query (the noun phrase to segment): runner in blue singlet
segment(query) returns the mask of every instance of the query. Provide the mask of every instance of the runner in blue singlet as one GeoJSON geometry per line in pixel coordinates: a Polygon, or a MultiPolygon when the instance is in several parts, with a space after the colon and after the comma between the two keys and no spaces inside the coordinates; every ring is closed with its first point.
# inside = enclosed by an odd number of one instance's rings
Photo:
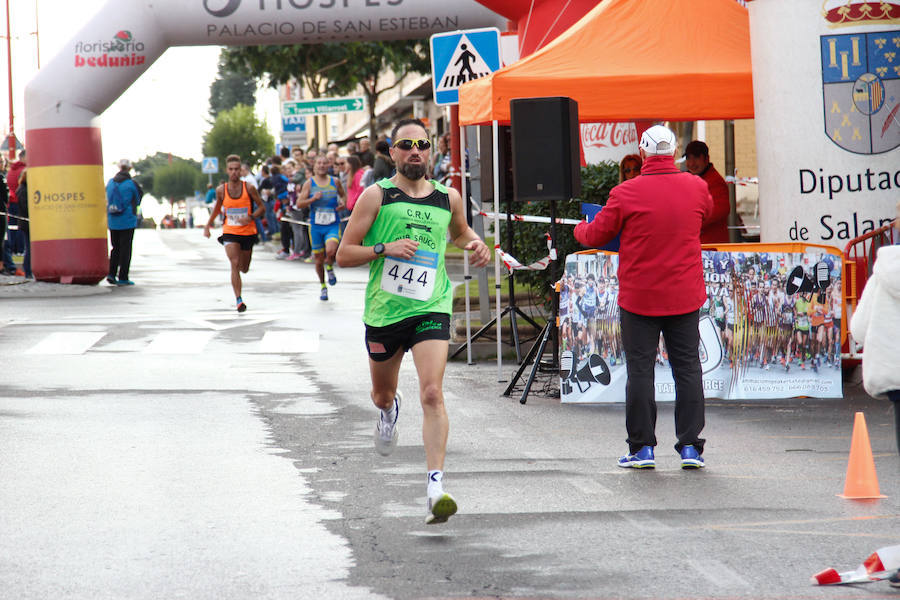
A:
{"type": "Polygon", "coordinates": [[[336,278],[333,267],[340,237],[340,220],[337,212],[346,206],[346,193],[339,179],[328,175],[328,165],[326,156],[321,156],[316,159],[314,167],[314,176],[305,182],[297,197],[297,206],[310,208],[310,240],[315,259],[316,271],[321,285],[320,300],[328,300],[328,293],[325,281],[325,272],[328,272],[328,285],[336,285],[336,278]]]}

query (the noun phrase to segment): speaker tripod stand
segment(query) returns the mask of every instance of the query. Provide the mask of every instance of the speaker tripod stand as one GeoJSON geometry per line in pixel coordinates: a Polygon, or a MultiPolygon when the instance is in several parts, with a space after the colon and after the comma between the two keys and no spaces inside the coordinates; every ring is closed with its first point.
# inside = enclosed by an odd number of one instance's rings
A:
{"type": "MultiPolygon", "coordinates": [[[[509,397],[514,387],[532,360],[533,362],[532,369],[528,377],[520,400],[520,404],[525,404],[532,385],[539,370],[543,369],[559,373],[558,334],[557,320],[558,314],[558,296],[554,290],[551,315],[531,349],[502,395],[509,397]],[[548,342],[552,344],[552,363],[542,365],[542,360],[548,342]]],[[[550,234],[552,247],[551,251],[556,248],[557,243],[556,228],[556,204],[554,200],[550,200],[550,234]]],[[[559,278],[559,272],[557,266],[557,261],[552,261],[549,266],[551,270],[551,279],[556,282],[559,278]]]]}
{"type": "MultiPolygon", "coordinates": [[[[470,344],[479,338],[497,324],[504,316],[509,315],[510,327],[512,334],[512,342],[515,348],[517,363],[522,364],[522,357],[520,339],[517,322],[517,318],[520,317],[536,329],[540,329],[540,325],[518,307],[515,295],[515,283],[514,272],[510,272],[508,279],[509,300],[507,305],[494,317],[473,334],[470,340],[460,346],[449,356],[451,360],[468,348],[470,344]]],[[[512,209],[511,202],[508,202],[506,220],[507,246],[513,253],[513,238],[511,213],[512,209]]],[[[499,285],[496,281],[494,285],[499,285]]]]}
{"type": "Polygon", "coordinates": [[[540,325],[518,307],[516,303],[515,296],[514,276],[510,273],[509,278],[509,304],[503,308],[499,314],[494,317],[473,334],[470,340],[460,346],[449,356],[451,360],[461,353],[466,350],[469,344],[474,342],[497,324],[498,319],[502,319],[509,314],[510,325],[510,329],[512,333],[512,343],[515,347],[517,363],[522,364],[522,358],[520,336],[518,330],[517,317],[521,317],[536,329],[540,329],[540,325]]]}

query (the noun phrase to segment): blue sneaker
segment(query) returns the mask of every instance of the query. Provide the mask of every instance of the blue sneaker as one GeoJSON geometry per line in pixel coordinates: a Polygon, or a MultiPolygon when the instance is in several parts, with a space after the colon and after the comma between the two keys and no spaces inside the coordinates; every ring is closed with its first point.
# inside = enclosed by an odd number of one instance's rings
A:
{"type": "Polygon", "coordinates": [[[330,286],[334,286],[337,282],[336,276],[333,269],[326,269],[327,275],[328,283],[330,286]]]}
{"type": "Polygon", "coordinates": [[[134,282],[130,280],[126,279],[120,279],[116,282],[118,286],[130,286],[134,285],[134,282]]]}
{"type": "Polygon", "coordinates": [[[702,456],[693,445],[686,445],[681,449],[680,453],[682,464],[682,469],[697,469],[702,468],[706,465],[702,456]]]}
{"type": "Polygon", "coordinates": [[[117,281],[116,277],[112,276],[113,275],[109,275],[106,277],[106,281],[111,285],[117,285],[118,281],[117,281]]]}
{"type": "Polygon", "coordinates": [[[636,453],[632,454],[628,454],[619,458],[617,463],[619,467],[626,468],[651,469],[655,468],[654,450],[652,446],[644,446],[636,453]]]}
{"type": "Polygon", "coordinates": [[[323,287],[324,288],[321,288],[320,296],[320,300],[325,301],[329,300],[328,296],[328,292],[327,288],[323,287]]]}
{"type": "Polygon", "coordinates": [[[900,569],[898,569],[896,573],[888,579],[890,586],[896,588],[900,588],[900,569]]]}

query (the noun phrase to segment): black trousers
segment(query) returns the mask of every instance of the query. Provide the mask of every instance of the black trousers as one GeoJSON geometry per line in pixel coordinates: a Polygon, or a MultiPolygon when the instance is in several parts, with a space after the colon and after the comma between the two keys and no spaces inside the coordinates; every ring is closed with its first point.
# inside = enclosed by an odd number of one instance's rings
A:
{"type": "Polygon", "coordinates": [[[887,392],[889,398],[892,402],[894,410],[895,420],[895,433],[898,451],[900,453],[900,390],[894,390],[887,392]]]}
{"type": "Polygon", "coordinates": [[[123,230],[110,230],[110,235],[112,246],[109,261],[109,276],[115,278],[118,272],[118,279],[128,280],[131,259],[134,229],[125,229],[123,230]]]}
{"type": "Polygon", "coordinates": [[[702,372],[699,355],[699,311],[678,315],[656,317],[639,315],[620,308],[622,340],[626,356],[627,379],[626,388],[626,417],[627,441],[632,454],[644,446],[657,446],[655,428],[657,416],[655,397],[654,367],[659,338],[662,333],[673,373],[676,393],[675,408],[676,451],[687,445],[693,445],[702,453],[705,440],[698,437],[705,424],[705,403],[702,384],[702,372]]]}
{"type": "MultiPolygon", "coordinates": [[[[285,252],[289,252],[291,248],[292,237],[292,233],[291,224],[282,220],[280,223],[280,227],[282,250],[285,252]]],[[[295,245],[295,252],[296,250],[296,243],[295,245]]]]}

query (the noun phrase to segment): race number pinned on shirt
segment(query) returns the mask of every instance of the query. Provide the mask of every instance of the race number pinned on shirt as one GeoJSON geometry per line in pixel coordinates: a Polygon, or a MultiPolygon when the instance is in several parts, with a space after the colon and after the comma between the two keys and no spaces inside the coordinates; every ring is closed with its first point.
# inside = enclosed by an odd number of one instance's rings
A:
{"type": "Polygon", "coordinates": [[[240,218],[247,215],[247,208],[226,208],[226,220],[228,225],[237,226],[241,226],[240,218]]]}
{"type": "Polygon", "coordinates": [[[425,250],[418,250],[410,260],[385,256],[381,281],[381,289],[389,293],[403,297],[427,302],[432,296],[437,275],[438,254],[425,250]]]}
{"type": "Polygon", "coordinates": [[[316,210],[314,217],[314,224],[324,226],[333,224],[336,220],[336,213],[332,210],[316,210]]]}

